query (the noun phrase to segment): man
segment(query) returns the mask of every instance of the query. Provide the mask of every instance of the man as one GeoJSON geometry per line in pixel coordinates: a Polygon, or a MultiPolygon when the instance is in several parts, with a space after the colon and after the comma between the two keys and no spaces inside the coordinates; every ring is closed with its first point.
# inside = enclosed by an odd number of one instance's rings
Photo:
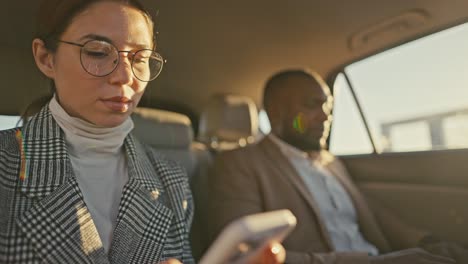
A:
{"type": "MultiPolygon", "coordinates": [[[[329,131],[329,118],[332,105],[332,98],[328,87],[318,74],[301,70],[289,70],[277,74],[268,81],[264,93],[264,107],[270,119],[272,132],[256,145],[219,154],[208,179],[208,192],[209,200],[196,205],[209,214],[204,217],[205,229],[212,241],[225,225],[234,219],[244,215],[266,211],[287,208],[291,210],[298,220],[296,228],[283,243],[286,250],[286,263],[370,263],[374,264],[401,263],[415,264],[422,263],[455,263],[451,259],[430,254],[421,249],[409,249],[388,254],[393,249],[412,248],[425,241],[432,245],[432,249],[447,256],[454,256],[448,250],[453,247],[433,241],[428,233],[409,227],[383,209],[378,207],[371,211],[370,206],[351,180],[344,166],[332,155],[322,149],[329,131]]],[[[459,252],[465,253],[459,247],[455,247],[459,252]]]]}

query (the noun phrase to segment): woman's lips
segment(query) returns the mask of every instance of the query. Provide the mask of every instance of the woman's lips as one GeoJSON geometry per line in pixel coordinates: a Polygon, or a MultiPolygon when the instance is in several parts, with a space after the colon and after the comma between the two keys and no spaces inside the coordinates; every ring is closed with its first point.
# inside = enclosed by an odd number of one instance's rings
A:
{"type": "Polygon", "coordinates": [[[131,100],[125,97],[113,97],[111,98],[110,98],[102,100],[105,106],[106,106],[112,111],[124,113],[128,111],[132,102],[131,100]]]}

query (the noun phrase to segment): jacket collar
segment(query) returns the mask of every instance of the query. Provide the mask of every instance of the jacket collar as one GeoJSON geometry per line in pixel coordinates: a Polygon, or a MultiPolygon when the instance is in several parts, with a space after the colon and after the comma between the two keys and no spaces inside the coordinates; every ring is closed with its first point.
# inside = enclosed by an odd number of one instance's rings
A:
{"type": "MultiPolygon", "coordinates": [[[[23,180],[20,180],[20,185],[21,191],[31,197],[43,197],[48,195],[61,185],[69,178],[74,178],[72,166],[67,152],[64,133],[52,116],[47,105],[40,110],[41,111],[27,122],[22,130],[22,147],[20,146],[25,155],[23,160],[25,173],[23,180]],[[54,172],[51,177],[52,170],[54,172]]],[[[124,146],[129,163],[129,180],[137,182],[151,191],[155,189],[163,190],[162,183],[153,175],[144,172],[142,165],[151,166],[150,162],[145,160],[139,160],[137,156],[145,155],[144,147],[140,145],[130,133],[125,139],[124,146]]]]}
{"type": "Polygon", "coordinates": [[[41,111],[29,120],[22,129],[21,134],[22,140],[20,148],[22,152],[22,167],[24,178],[20,180],[20,190],[30,197],[36,197],[40,198],[48,195],[65,182],[65,180],[73,175],[70,161],[66,151],[66,146],[63,133],[59,126],[52,117],[47,104],[41,111]]]}

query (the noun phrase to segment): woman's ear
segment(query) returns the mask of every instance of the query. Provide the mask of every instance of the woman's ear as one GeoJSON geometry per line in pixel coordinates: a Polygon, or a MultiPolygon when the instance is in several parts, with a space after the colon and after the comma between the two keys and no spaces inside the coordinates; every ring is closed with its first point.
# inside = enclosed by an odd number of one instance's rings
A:
{"type": "Polygon", "coordinates": [[[32,49],[35,62],[40,71],[49,78],[54,79],[55,72],[54,67],[53,53],[52,53],[47,49],[43,40],[36,38],[35,38],[32,43],[32,49]]]}

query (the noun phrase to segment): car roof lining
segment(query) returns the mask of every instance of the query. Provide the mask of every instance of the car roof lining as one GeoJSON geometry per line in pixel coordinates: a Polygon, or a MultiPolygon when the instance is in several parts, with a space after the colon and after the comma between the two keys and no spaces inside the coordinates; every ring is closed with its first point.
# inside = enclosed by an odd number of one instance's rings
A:
{"type": "MultiPolygon", "coordinates": [[[[283,1],[278,0],[236,1],[222,2],[214,0],[188,1],[183,3],[176,1],[157,1],[145,0],[143,4],[150,4],[155,17],[158,33],[158,49],[168,61],[160,77],[148,85],[148,107],[157,107],[159,102],[169,102],[186,107],[196,114],[200,113],[212,94],[231,93],[251,96],[260,107],[262,89],[265,81],[273,73],[287,67],[311,67],[329,79],[345,65],[397,45],[468,20],[468,1],[456,0],[450,2],[433,0],[409,0],[381,1],[365,0],[345,1],[309,0],[283,1]],[[375,41],[357,49],[350,49],[350,38],[369,29],[374,25],[411,12],[422,14],[426,17],[424,23],[400,34],[392,33],[381,41],[375,41]]],[[[31,41],[34,30],[34,16],[38,1],[31,1],[26,5],[21,2],[12,2],[0,10],[0,33],[7,37],[0,39],[0,54],[15,65],[0,65],[0,72],[4,85],[4,100],[0,106],[0,114],[18,114],[28,102],[47,92],[47,84],[34,66],[31,54],[31,41]]]]}

